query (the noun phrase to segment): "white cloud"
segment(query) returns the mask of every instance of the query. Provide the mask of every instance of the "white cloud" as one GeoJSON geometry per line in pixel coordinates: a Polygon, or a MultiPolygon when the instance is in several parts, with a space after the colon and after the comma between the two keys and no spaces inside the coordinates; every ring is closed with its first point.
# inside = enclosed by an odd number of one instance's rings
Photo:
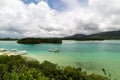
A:
{"type": "Polygon", "coordinates": [[[116,30],[120,29],[120,4],[119,6],[120,1],[118,0],[90,0],[89,3],[91,8],[95,10],[95,12],[96,12],[101,15],[100,28],[101,26],[103,30],[116,30]]]}
{"type": "Polygon", "coordinates": [[[116,30],[120,29],[120,9],[119,0],[89,0],[88,6],[82,6],[79,4],[79,0],[62,0],[66,5],[68,7],[65,11],[61,12],[55,10],[49,7],[49,5],[44,1],[43,0],[38,3],[37,5],[33,3],[27,5],[25,4],[20,0],[1,0],[0,3],[0,37],[28,37],[32,36],[37,37],[58,37],[70,35],[77,33],[82,33],[89,34],[102,31],[111,30],[116,30]]]}

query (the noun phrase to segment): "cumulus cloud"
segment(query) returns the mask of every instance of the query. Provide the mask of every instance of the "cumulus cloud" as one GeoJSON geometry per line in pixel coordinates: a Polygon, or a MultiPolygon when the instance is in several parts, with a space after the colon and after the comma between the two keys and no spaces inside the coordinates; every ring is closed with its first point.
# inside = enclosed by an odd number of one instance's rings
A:
{"type": "Polygon", "coordinates": [[[107,30],[116,30],[120,29],[120,4],[119,6],[120,1],[118,0],[90,0],[89,3],[90,7],[97,13],[101,15],[100,27],[102,27],[102,29],[107,30]]]}
{"type": "Polygon", "coordinates": [[[38,4],[30,2],[29,4],[25,4],[23,1],[19,0],[1,0],[0,3],[0,37],[12,37],[16,38],[23,37],[61,37],[71,35],[78,33],[86,34],[90,34],[103,31],[112,30],[116,30],[120,29],[120,9],[119,0],[84,0],[60,0],[66,7],[55,4],[56,7],[57,5],[57,8],[54,7],[54,5],[50,6],[47,0],[37,0],[38,4]],[[60,11],[60,8],[65,9],[62,11],[60,11]]]}

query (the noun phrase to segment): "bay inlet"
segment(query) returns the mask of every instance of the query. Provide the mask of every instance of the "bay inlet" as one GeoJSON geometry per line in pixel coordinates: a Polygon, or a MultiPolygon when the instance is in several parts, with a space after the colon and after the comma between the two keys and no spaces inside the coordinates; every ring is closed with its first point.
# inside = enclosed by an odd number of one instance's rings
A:
{"type": "Polygon", "coordinates": [[[28,54],[24,56],[28,56],[36,59],[40,61],[46,61],[44,60],[50,61],[54,63],[56,63],[62,66],[70,65],[73,66],[77,67],[81,67],[85,70],[86,70],[91,73],[95,72],[96,73],[104,75],[101,69],[104,68],[105,68],[107,73],[112,75],[113,79],[114,78],[120,79],[119,74],[120,76],[120,62],[120,57],[119,59],[120,53],[120,40],[114,40],[96,41],[80,41],[64,40],[62,44],[50,44],[46,43],[40,44],[17,44],[17,42],[15,41],[0,41],[0,48],[4,48],[8,50],[15,49],[22,51],[20,50],[25,50],[29,53],[28,54]],[[59,50],[59,52],[49,52],[49,49],[53,49],[54,48],[58,48],[59,50]]]}

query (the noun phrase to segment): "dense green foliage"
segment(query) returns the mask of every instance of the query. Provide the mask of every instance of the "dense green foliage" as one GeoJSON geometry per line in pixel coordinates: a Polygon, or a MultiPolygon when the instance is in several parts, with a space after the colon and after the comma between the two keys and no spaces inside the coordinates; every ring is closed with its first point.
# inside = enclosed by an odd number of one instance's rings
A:
{"type": "Polygon", "coordinates": [[[82,71],[81,68],[76,68],[69,66],[62,68],[64,67],[60,67],[55,64],[51,63],[47,61],[45,61],[41,63],[37,62],[39,61],[34,60],[30,60],[30,59],[19,56],[0,56],[0,80],[111,80],[106,77],[103,77],[99,75],[93,74],[88,75],[87,73],[82,71]]]}
{"type": "Polygon", "coordinates": [[[58,38],[40,38],[41,42],[44,43],[62,43],[62,39],[58,38]]]}
{"type": "Polygon", "coordinates": [[[24,38],[19,40],[18,39],[17,43],[24,44],[34,44],[47,43],[62,43],[62,40],[57,38],[24,38]]]}
{"type": "Polygon", "coordinates": [[[41,43],[40,39],[34,38],[25,38],[18,40],[17,43],[26,44],[40,44],[41,43]]]}

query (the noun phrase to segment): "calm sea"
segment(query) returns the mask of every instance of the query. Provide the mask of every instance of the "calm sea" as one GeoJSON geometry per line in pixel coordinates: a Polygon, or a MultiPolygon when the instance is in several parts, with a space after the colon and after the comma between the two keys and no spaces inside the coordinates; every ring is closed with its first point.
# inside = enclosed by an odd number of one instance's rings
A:
{"type": "Polygon", "coordinates": [[[27,50],[28,52],[27,56],[32,57],[40,61],[42,61],[46,60],[50,61],[54,63],[56,63],[63,66],[70,65],[77,67],[79,67],[79,66],[83,68],[83,70],[86,70],[91,73],[94,72],[99,74],[103,74],[101,68],[105,68],[107,73],[110,74],[111,74],[112,78],[118,78],[116,79],[120,80],[120,40],[114,40],[96,41],[70,41],[66,40],[68,41],[63,41],[63,43],[61,44],[35,44],[37,45],[29,44],[17,44],[16,41],[0,41],[0,48],[4,48],[8,50],[12,49],[23,50],[27,50]],[[59,52],[49,52],[49,49],[54,49],[52,48],[57,48],[61,51],[59,52]]]}

